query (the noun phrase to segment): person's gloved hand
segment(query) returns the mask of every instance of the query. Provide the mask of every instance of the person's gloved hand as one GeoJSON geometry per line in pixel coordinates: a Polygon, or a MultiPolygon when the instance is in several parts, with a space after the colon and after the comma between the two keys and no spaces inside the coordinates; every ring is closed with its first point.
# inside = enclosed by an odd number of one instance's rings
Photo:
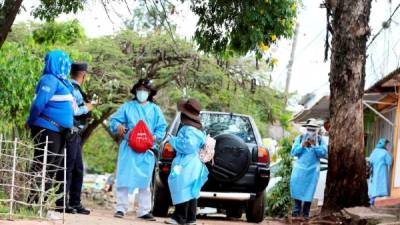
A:
{"type": "Polygon", "coordinates": [[[120,137],[122,137],[126,134],[127,130],[126,126],[125,128],[121,123],[119,126],[118,124],[117,131],[120,137]]]}
{"type": "Polygon", "coordinates": [[[308,141],[304,141],[302,144],[303,149],[305,147],[310,147],[311,145],[309,141],[307,140],[308,141]]]}

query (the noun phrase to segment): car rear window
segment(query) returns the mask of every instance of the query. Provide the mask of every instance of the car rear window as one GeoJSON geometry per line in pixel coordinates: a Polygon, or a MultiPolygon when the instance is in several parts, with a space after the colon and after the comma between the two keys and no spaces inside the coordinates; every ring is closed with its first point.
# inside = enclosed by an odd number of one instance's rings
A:
{"type": "Polygon", "coordinates": [[[246,143],[257,144],[252,125],[248,117],[226,114],[201,113],[201,121],[206,133],[211,135],[212,137],[216,136],[220,134],[231,134],[235,135],[239,137],[246,143]]]}

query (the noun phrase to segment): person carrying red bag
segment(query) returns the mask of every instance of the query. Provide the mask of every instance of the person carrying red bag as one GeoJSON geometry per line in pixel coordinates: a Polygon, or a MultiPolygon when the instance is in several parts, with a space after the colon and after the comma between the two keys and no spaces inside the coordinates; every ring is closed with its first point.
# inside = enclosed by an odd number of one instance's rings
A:
{"type": "Polygon", "coordinates": [[[150,185],[155,164],[155,154],[149,149],[141,149],[145,146],[149,146],[149,139],[153,138],[153,141],[160,141],[164,138],[167,126],[162,110],[154,103],[153,99],[157,92],[151,85],[151,81],[146,79],[141,79],[132,87],[131,92],[134,95],[134,99],[123,104],[110,118],[110,128],[112,133],[120,135],[123,138],[120,144],[119,150],[117,172],[116,183],[117,201],[115,217],[123,218],[128,208],[128,193],[132,193],[137,187],[139,190],[139,208],[137,212],[137,216],[142,219],[153,221],[155,220],[151,212],[151,199],[150,185]]]}

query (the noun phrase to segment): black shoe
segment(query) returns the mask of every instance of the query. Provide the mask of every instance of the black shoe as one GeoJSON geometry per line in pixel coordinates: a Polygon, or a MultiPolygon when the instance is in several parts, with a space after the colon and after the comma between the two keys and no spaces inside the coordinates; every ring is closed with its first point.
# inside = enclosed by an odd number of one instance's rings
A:
{"type": "MultiPolygon", "coordinates": [[[[69,206],[68,205],[65,209],[65,213],[72,214],[76,214],[77,212],[77,210],[69,206]]],[[[56,212],[63,213],[64,211],[62,207],[60,208],[55,209],[56,212]]]]}
{"type": "Polygon", "coordinates": [[[81,205],[80,206],[72,207],[73,208],[77,211],[75,212],[79,214],[89,215],[91,211],[85,208],[81,205]]]}
{"type": "Polygon", "coordinates": [[[152,214],[150,213],[147,214],[137,218],[143,219],[149,221],[156,221],[156,220],[152,214]]]}
{"type": "Polygon", "coordinates": [[[119,218],[123,218],[124,217],[124,213],[121,211],[117,211],[114,215],[114,217],[119,218]]]}

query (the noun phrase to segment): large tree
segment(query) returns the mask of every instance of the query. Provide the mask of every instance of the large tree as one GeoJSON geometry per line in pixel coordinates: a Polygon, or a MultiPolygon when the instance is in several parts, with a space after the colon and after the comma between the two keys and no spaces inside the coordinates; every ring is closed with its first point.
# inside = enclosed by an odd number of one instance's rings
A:
{"type": "MultiPolygon", "coordinates": [[[[362,100],[365,76],[366,44],[370,31],[368,26],[371,4],[371,0],[327,0],[326,5],[331,24],[329,28],[332,33],[332,47],[330,81],[331,98],[330,105],[331,120],[329,162],[329,167],[325,197],[324,212],[329,213],[345,207],[360,205],[366,205],[368,200],[363,145],[363,109],[362,100]]],[[[272,34],[288,37],[293,29],[294,20],[290,9],[295,9],[296,1],[228,1],[216,0],[202,1],[194,1],[193,10],[200,17],[195,38],[202,50],[219,54],[233,51],[240,54],[245,54],[251,51],[255,52],[259,55],[264,45],[272,42],[272,34]],[[272,19],[273,15],[278,17],[272,19]]]]}
{"type": "Polygon", "coordinates": [[[332,17],[331,24],[332,37],[331,44],[332,54],[331,52],[330,83],[330,120],[331,126],[329,134],[330,135],[329,158],[329,166],[326,184],[325,199],[323,209],[325,213],[329,213],[345,207],[364,205],[368,203],[366,176],[365,170],[366,164],[364,159],[363,106],[362,99],[364,91],[366,55],[366,43],[370,33],[370,30],[368,25],[371,5],[371,0],[354,0],[350,1],[342,0],[329,0],[326,5],[328,14],[332,17]]]}

